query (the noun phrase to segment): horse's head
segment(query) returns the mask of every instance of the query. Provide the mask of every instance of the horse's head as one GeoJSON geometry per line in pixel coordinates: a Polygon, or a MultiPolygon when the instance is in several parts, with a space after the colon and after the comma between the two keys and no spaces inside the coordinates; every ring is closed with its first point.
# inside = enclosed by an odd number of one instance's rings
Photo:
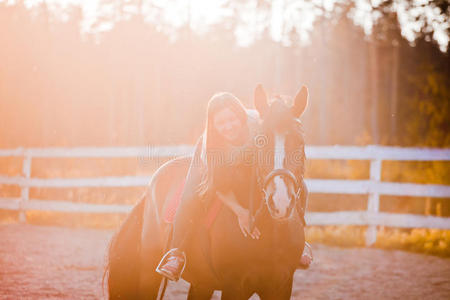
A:
{"type": "Polygon", "coordinates": [[[265,202],[272,217],[276,219],[285,219],[290,217],[295,206],[296,202],[300,195],[305,166],[304,143],[303,131],[299,118],[306,109],[308,94],[307,88],[303,86],[291,102],[289,97],[279,96],[275,97],[269,102],[266,94],[262,86],[258,85],[255,90],[254,100],[256,108],[262,121],[262,135],[256,137],[256,145],[260,150],[258,162],[259,166],[259,176],[261,180],[264,194],[265,202]]]}

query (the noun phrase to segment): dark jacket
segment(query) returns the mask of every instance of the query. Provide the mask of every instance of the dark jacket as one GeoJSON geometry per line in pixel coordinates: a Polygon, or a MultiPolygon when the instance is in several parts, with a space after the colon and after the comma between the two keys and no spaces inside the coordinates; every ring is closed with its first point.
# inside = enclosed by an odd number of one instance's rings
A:
{"type": "Polygon", "coordinates": [[[205,211],[205,206],[214,195],[216,191],[221,191],[225,192],[231,189],[239,200],[248,197],[248,191],[249,181],[251,177],[251,171],[254,164],[250,161],[247,161],[247,155],[253,151],[254,139],[258,131],[258,119],[249,114],[247,121],[249,132],[247,139],[242,146],[231,146],[223,154],[221,163],[215,168],[213,188],[200,198],[198,193],[200,184],[207,168],[203,146],[203,134],[197,141],[192,161],[187,175],[185,184],[180,201],[180,205],[177,211],[175,219],[173,236],[172,247],[183,249],[186,241],[190,239],[191,230],[204,215],[205,211]]]}

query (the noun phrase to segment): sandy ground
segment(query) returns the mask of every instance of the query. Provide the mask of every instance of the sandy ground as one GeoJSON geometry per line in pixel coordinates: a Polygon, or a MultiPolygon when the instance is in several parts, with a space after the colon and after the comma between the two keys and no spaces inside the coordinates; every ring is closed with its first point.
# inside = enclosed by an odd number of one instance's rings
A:
{"type": "MultiPolygon", "coordinates": [[[[65,228],[13,224],[0,226],[0,299],[104,299],[101,284],[105,251],[112,232],[99,230],[65,228]]],[[[309,270],[298,270],[295,275],[292,299],[450,299],[450,259],[446,259],[400,251],[388,251],[376,249],[345,249],[320,245],[312,245],[316,260],[309,270]]],[[[169,284],[166,299],[185,299],[188,284],[183,282],[169,284]]],[[[219,299],[220,293],[216,292],[214,299],[219,299]]],[[[259,299],[256,295],[251,299],[259,299]]]]}

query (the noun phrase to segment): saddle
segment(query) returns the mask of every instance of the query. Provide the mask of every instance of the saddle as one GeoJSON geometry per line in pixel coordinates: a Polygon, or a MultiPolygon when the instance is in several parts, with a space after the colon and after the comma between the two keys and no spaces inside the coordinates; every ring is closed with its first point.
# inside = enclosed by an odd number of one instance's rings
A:
{"type": "MultiPolygon", "coordinates": [[[[184,179],[176,188],[175,192],[172,197],[168,197],[165,202],[163,210],[163,219],[165,223],[169,224],[173,224],[175,218],[176,212],[179,206],[183,190],[185,183],[184,179]]],[[[211,203],[208,208],[207,213],[203,221],[203,226],[209,230],[213,224],[219,213],[221,209],[223,204],[221,200],[217,196],[211,203]]]]}

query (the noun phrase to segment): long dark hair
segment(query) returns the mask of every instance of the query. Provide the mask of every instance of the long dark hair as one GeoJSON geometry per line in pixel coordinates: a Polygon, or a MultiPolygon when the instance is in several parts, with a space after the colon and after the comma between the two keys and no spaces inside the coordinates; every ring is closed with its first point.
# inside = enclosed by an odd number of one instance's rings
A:
{"type": "Polygon", "coordinates": [[[226,160],[223,155],[227,147],[227,143],[221,135],[217,131],[213,123],[213,118],[216,113],[226,108],[230,109],[237,117],[241,122],[244,129],[247,128],[247,114],[245,108],[237,97],[230,93],[226,92],[221,92],[213,95],[209,101],[207,109],[207,114],[205,130],[203,134],[203,148],[202,157],[207,169],[203,174],[203,177],[198,189],[199,195],[207,197],[209,192],[214,191],[214,175],[216,172],[216,168],[222,167],[226,160]]]}

